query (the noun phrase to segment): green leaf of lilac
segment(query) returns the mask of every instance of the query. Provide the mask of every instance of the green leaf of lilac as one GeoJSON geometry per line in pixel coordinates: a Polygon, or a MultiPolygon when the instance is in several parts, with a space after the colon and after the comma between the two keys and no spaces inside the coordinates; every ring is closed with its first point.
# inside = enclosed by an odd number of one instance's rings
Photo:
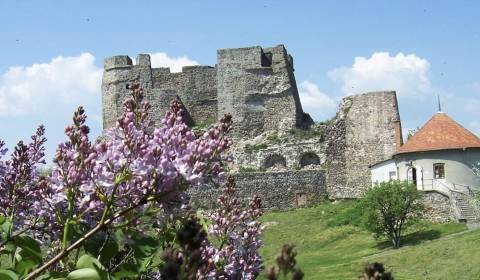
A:
{"type": "Polygon", "coordinates": [[[0,279],[5,280],[17,280],[19,279],[18,275],[14,272],[10,270],[6,270],[0,269],[0,279]]]}
{"type": "Polygon", "coordinates": [[[13,240],[14,244],[22,249],[19,253],[22,258],[23,259],[27,259],[33,261],[35,265],[41,262],[42,260],[42,254],[40,246],[37,242],[37,241],[32,238],[28,236],[24,235],[25,236],[16,236],[13,240]]]}
{"type": "Polygon", "coordinates": [[[102,264],[95,258],[87,254],[83,254],[78,260],[76,264],[76,268],[79,269],[87,268],[91,268],[95,269],[96,268],[95,265],[100,268],[103,268],[102,264]]]}
{"type": "Polygon", "coordinates": [[[78,269],[74,271],[70,272],[66,278],[68,280],[103,280],[97,270],[93,268],[81,268],[83,269],[78,269]]]}

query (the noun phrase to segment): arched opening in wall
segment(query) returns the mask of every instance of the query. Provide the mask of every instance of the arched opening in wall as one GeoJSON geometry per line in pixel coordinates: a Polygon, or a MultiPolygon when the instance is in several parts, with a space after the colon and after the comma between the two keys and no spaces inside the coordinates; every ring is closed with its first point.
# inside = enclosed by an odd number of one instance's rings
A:
{"type": "Polygon", "coordinates": [[[283,170],[286,169],[286,159],[282,156],[277,154],[273,154],[271,155],[270,155],[265,159],[264,166],[267,169],[279,170],[283,170]]]}
{"type": "Polygon", "coordinates": [[[303,154],[300,159],[300,164],[301,168],[310,167],[314,167],[320,165],[320,158],[315,153],[311,152],[306,152],[308,153],[303,154]]]}

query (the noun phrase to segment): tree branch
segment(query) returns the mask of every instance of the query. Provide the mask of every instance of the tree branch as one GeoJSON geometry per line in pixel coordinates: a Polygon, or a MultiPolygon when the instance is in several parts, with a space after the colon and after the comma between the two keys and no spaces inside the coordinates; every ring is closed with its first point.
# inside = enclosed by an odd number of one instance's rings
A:
{"type": "Polygon", "coordinates": [[[27,276],[24,280],[31,280],[40,275],[44,271],[68,255],[72,251],[80,246],[87,240],[99,231],[115,221],[116,219],[125,215],[129,212],[140,206],[152,201],[156,200],[170,193],[171,192],[166,192],[168,193],[163,193],[159,196],[155,196],[141,200],[138,204],[134,205],[115,214],[109,219],[104,220],[103,223],[98,224],[88,232],[81,238],[68,247],[63,250],[58,254],[47,262],[29,274],[27,276]]]}

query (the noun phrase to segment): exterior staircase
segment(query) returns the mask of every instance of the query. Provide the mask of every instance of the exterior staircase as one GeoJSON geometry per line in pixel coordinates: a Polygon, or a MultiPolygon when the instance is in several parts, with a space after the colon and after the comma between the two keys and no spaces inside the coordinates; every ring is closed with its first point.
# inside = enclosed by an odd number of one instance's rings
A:
{"type": "Polygon", "coordinates": [[[453,198],[455,202],[455,206],[456,206],[460,215],[459,220],[462,220],[468,223],[472,223],[479,222],[479,218],[474,208],[471,204],[473,197],[468,197],[470,196],[469,194],[465,194],[460,192],[452,191],[451,193],[453,198]]]}
{"type": "Polygon", "coordinates": [[[443,194],[450,198],[451,205],[455,213],[455,215],[458,221],[465,222],[470,229],[476,228],[480,228],[480,201],[475,194],[471,187],[457,184],[453,184],[447,181],[433,180],[431,186],[433,190],[443,194]]]}

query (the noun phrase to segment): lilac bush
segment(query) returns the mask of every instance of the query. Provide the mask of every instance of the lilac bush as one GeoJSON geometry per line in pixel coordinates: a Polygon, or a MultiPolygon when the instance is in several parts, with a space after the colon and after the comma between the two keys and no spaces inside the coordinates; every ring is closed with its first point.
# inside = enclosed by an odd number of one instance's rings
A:
{"type": "Polygon", "coordinates": [[[222,279],[226,280],[249,279],[256,279],[263,268],[263,261],[258,251],[262,243],[260,237],[263,227],[258,219],[262,214],[259,196],[253,197],[247,205],[242,207],[236,196],[235,183],[233,176],[229,176],[222,194],[219,196],[216,210],[205,216],[210,218],[211,224],[205,229],[204,224],[195,217],[186,220],[176,234],[177,246],[170,246],[162,255],[163,263],[160,268],[160,274],[150,274],[148,278],[169,279],[222,279]]]}
{"type": "MultiPolygon", "coordinates": [[[[219,248],[210,248],[209,252],[214,252],[214,258],[216,263],[222,263],[226,265],[223,268],[225,274],[236,279],[255,279],[258,275],[262,268],[263,261],[258,251],[262,244],[260,237],[263,227],[258,219],[262,214],[260,197],[254,196],[249,203],[247,209],[242,209],[237,197],[235,195],[235,182],[233,177],[229,176],[223,193],[218,199],[218,207],[208,216],[212,219],[212,224],[209,228],[209,234],[218,239],[219,248]]],[[[232,279],[228,277],[224,279],[232,279]]]]}
{"type": "Polygon", "coordinates": [[[45,149],[43,146],[46,140],[44,136],[45,129],[41,125],[31,138],[31,142],[25,145],[22,140],[17,144],[11,156],[10,160],[2,161],[2,157],[7,153],[4,142],[0,140],[0,215],[8,219],[7,240],[12,235],[28,230],[32,230],[36,228],[42,215],[41,208],[41,204],[38,199],[42,194],[43,179],[39,175],[37,167],[45,162],[43,158],[45,149]]]}
{"type": "MultiPolygon", "coordinates": [[[[124,104],[124,115],[97,141],[90,140],[84,108],[79,107],[74,114],[73,123],[66,128],[67,141],[59,145],[55,154],[51,174],[39,175],[39,166],[44,163],[44,127],[39,127],[30,144],[18,143],[9,160],[2,160],[7,152],[4,142],[0,142],[0,254],[6,254],[12,258],[9,265],[1,264],[0,276],[9,279],[34,279],[41,275],[45,279],[64,277],[78,279],[110,279],[141,276],[145,271],[156,271],[151,259],[163,249],[152,225],[162,228],[162,217],[170,217],[180,209],[187,209],[188,197],[185,192],[189,186],[212,181],[220,182],[225,177],[220,154],[232,144],[225,136],[232,124],[231,116],[227,115],[200,135],[194,134],[183,120],[184,111],[180,102],[174,101],[158,127],[148,120],[149,103],[144,100],[143,92],[137,83],[130,86],[132,95],[124,104]]],[[[240,279],[253,279],[258,275],[262,261],[256,250],[261,244],[259,237],[261,226],[256,220],[261,213],[258,197],[253,200],[249,210],[238,211],[236,202],[221,196],[220,201],[222,207],[229,207],[229,212],[213,212],[212,217],[217,228],[210,228],[210,234],[225,241],[219,248],[213,246],[206,237],[194,248],[179,244],[185,250],[197,250],[195,277],[199,279],[231,279],[228,275],[240,275],[240,279]],[[225,220],[229,223],[223,223],[221,215],[226,215],[225,220]]]]}
{"type": "MultiPolygon", "coordinates": [[[[51,175],[52,187],[57,193],[47,200],[58,209],[67,209],[68,219],[74,219],[90,225],[94,225],[104,221],[114,213],[130,209],[130,215],[136,216],[134,212],[141,212],[153,204],[166,210],[173,204],[186,203],[183,191],[191,184],[198,184],[209,178],[215,179],[222,175],[222,169],[219,161],[214,156],[226,149],[232,142],[222,137],[229,128],[231,121],[228,116],[197,139],[183,121],[183,110],[178,102],[174,102],[162,122],[162,126],[156,129],[152,123],[146,124],[147,112],[151,105],[143,100],[143,93],[137,84],[132,89],[133,97],[124,103],[125,114],[117,122],[116,127],[107,131],[105,140],[93,145],[88,139],[88,128],[85,124],[86,115],[81,107],[75,113],[73,125],[67,127],[66,133],[70,140],[60,145],[54,159],[55,166],[51,175]]],[[[114,223],[130,222],[123,216],[115,219],[114,223]]]]}

